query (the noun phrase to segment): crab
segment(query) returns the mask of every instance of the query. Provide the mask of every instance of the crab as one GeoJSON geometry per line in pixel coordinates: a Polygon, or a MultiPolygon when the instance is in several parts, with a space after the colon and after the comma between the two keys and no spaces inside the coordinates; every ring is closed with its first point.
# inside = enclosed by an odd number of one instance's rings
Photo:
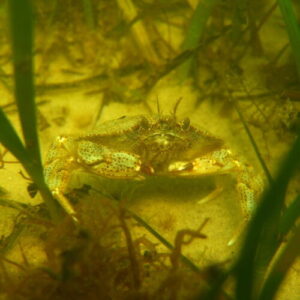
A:
{"type": "Polygon", "coordinates": [[[255,207],[256,200],[260,191],[260,186],[255,179],[254,173],[250,167],[240,162],[222,140],[199,128],[190,124],[189,118],[178,120],[174,114],[149,116],[145,115],[130,116],[104,122],[94,130],[84,135],[74,136],[58,136],[49,151],[45,164],[45,179],[53,195],[72,218],[77,222],[76,212],[65,196],[71,176],[74,172],[79,170],[106,178],[117,179],[145,180],[152,176],[179,177],[194,177],[213,176],[223,174],[234,174],[236,178],[236,185],[244,218],[243,223],[247,223],[255,207]]]}

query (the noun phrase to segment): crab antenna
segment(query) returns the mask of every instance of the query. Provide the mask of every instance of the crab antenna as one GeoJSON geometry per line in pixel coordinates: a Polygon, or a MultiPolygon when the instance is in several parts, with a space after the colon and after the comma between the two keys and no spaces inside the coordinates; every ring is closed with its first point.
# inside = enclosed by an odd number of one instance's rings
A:
{"type": "Polygon", "coordinates": [[[177,109],[183,98],[181,96],[176,102],[173,109],[173,117],[176,118],[176,115],[177,109]]]}

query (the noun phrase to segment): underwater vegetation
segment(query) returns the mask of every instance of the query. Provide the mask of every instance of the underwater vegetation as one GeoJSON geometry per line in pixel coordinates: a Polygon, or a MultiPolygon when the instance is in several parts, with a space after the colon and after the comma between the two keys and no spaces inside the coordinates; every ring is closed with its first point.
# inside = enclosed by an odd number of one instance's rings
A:
{"type": "MultiPolygon", "coordinates": [[[[1,35],[0,64],[0,223],[0,299],[243,299],[248,300],[299,299],[300,211],[299,181],[300,153],[299,99],[300,59],[300,6],[296,1],[286,0],[268,1],[171,0],[144,1],[122,0],[111,1],[79,0],[51,1],[7,0],[0,3],[1,35]],[[222,173],[218,180],[224,185],[220,188],[209,178],[201,181],[196,178],[154,178],[145,181],[103,178],[83,179],[63,191],[60,198],[48,189],[44,173],[43,154],[58,134],[81,135],[96,127],[99,122],[143,114],[166,115],[171,111],[175,120],[182,119],[183,128],[190,128],[188,118],[221,135],[225,142],[231,144],[245,165],[262,177],[264,189],[243,236],[232,246],[227,245],[241,212],[230,205],[237,197],[235,190],[236,179],[226,179],[222,173]],[[76,212],[76,219],[66,207],[68,202],[76,212]],[[214,195],[209,203],[201,204],[201,198],[207,199],[214,195]]],[[[178,159],[175,171],[190,170],[191,166],[178,159]]],[[[113,134],[109,137],[116,140],[120,136],[113,134]]]]}

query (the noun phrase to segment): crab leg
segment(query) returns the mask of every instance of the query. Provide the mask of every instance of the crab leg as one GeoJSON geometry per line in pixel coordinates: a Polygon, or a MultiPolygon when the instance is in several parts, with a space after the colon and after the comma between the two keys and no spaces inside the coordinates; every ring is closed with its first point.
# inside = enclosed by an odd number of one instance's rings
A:
{"type": "Polygon", "coordinates": [[[47,183],[52,194],[57,200],[66,212],[66,213],[70,215],[75,222],[78,222],[75,211],[71,204],[68,200],[64,195],[70,178],[71,170],[78,168],[75,158],[71,155],[68,146],[69,142],[69,138],[58,136],[49,151],[47,159],[45,165],[44,174],[46,183],[47,183]]]}
{"type": "Polygon", "coordinates": [[[89,141],[83,141],[69,137],[60,136],[55,141],[49,151],[44,170],[45,179],[53,195],[59,202],[68,214],[72,217],[74,221],[78,222],[75,211],[71,204],[64,195],[67,189],[73,172],[79,169],[85,172],[109,178],[130,178],[138,180],[144,179],[144,177],[140,174],[141,162],[138,156],[122,152],[114,151],[104,146],[100,147],[89,141]]]}
{"type": "Polygon", "coordinates": [[[203,176],[236,173],[237,181],[236,188],[238,192],[240,201],[240,205],[244,219],[241,226],[228,243],[228,245],[233,245],[236,241],[238,237],[245,227],[254,212],[256,205],[256,200],[262,189],[262,184],[259,177],[252,172],[250,167],[246,167],[233,157],[231,151],[228,149],[220,149],[222,150],[215,151],[206,155],[195,159],[191,161],[181,161],[173,163],[168,167],[170,172],[179,176],[188,176],[192,177],[199,176],[197,177],[203,176]]]}

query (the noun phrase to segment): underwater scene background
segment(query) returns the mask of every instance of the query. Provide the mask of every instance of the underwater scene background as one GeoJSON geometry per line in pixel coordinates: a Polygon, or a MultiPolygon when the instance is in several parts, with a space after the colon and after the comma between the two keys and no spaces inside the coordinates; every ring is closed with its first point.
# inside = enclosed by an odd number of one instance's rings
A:
{"type": "Polygon", "coordinates": [[[300,300],[300,245],[299,153],[300,71],[300,6],[298,1],[284,0],[111,0],[2,0],[0,6],[0,299],[257,299],[300,300]]]}

